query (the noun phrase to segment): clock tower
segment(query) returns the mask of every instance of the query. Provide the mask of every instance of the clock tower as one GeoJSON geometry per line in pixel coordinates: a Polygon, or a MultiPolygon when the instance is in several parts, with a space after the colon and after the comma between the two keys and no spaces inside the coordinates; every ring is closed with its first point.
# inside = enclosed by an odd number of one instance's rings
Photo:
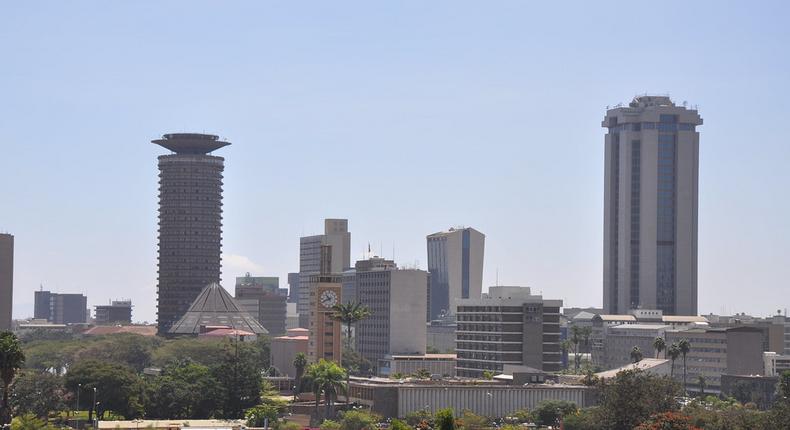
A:
{"type": "Polygon", "coordinates": [[[342,323],[332,319],[334,305],[341,302],[341,296],[342,282],[341,275],[335,274],[312,275],[310,281],[313,287],[310,292],[309,340],[308,345],[308,361],[316,362],[323,358],[340,364],[342,353],[342,323]]]}

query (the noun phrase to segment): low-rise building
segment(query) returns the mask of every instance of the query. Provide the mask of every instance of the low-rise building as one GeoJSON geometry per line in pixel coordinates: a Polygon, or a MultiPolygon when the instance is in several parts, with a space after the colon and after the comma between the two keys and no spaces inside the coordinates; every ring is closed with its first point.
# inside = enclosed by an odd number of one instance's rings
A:
{"type": "MultiPolygon", "coordinates": [[[[685,356],[687,386],[690,391],[699,391],[698,377],[702,376],[705,380],[705,391],[711,393],[720,393],[722,385],[721,377],[725,374],[732,375],[761,375],[764,371],[764,364],[762,350],[763,337],[760,329],[744,326],[731,328],[697,328],[685,330],[669,330],[665,332],[667,345],[678,344],[684,339],[688,340],[691,347],[690,352],[685,356]]],[[[683,360],[679,359],[675,364],[674,377],[682,383],[684,374],[683,360]]]]}
{"type": "Polygon", "coordinates": [[[523,365],[546,371],[559,371],[561,366],[560,329],[559,323],[562,300],[547,300],[539,295],[531,295],[529,287],[513,287],[498,286],[489,288],[489,292],[479,299],[461,299],[456,301],[457,328],[456,333],[456,376],[478,378],[486,371],[496,374],[502,372],[506,364],[523,365]]]}
{"type": "Polygon", "coordinates": [[[786,371],[790,371],[790,355],[784,354],[778,354],[774,352],[763,352],[764,368],[763,376],[778,376],[786,371]]]}
{"type": "Polygon", "coordinates": [[[631,353],[634,347],[638,347],[644,358],[657,357],[653,344],[656,337],[664,337],[665,332],[672,327],[662,324],[627,324],[609,327],[603,341],[603,348],[593,350],[592,363],[604,369],[612,369],[625,366],[632,362],[631,353]]]}
{"type": "Polygon", "coordinates": [[[132,304],[131,300],[123,300],[121,301],[113,301],[108,305],[95,305],[95,324],[99,325],[114,324],[131,324],[132,320],[132,304]]]}
{"type": "Polygon", "coordinates": [[[426,326],[427,344],[427,348],[432,349],[441,353],[450,353],[455,352],[456,344],[456,333],[457,325],[454,314],[447,314],[444,318],[432,321],[426,326]]]}
{"type": "Polygon", "coordinates": [[[575,403],[579,408],[593,406],[595,401],[595,392],[593,388],[578,385],[545,384],[509,385],[502,381],[474,380],[447,380],[437,381],[408,379],[398,381],[386,378],[360,378],[352,377],[349,389],[351,400],[370,407],[372,411],[386,417],[403,417],[410,413],[423,411],[433,413],[444,408],[452,408],[455,414],[461,415],[465,409],[479,415],[501,417],[523,409],[533,410],[540,402],[547,400],[563,400],[575,403]]]}
{"type": "Polygon", "coordinates": [[[271,364],[278,372],[280,376],[296,377],[296,370],[293,363],[295,358],[298,353],[308,354],[308,329],[300,328],[288,329],[285,336],[274,337],[271,341],[270,352],[271,360],[271,364]]]}
{"type": "Polygon", "coordinates": [[[390,376],[398,374],[405,375],[411,375],[423,371],[428,372],[431,376],[448,377],[454,376],[456,356],[455,354],[425,354],[423,355],[388,355],[378,361],[379,376],[390,376]]]}

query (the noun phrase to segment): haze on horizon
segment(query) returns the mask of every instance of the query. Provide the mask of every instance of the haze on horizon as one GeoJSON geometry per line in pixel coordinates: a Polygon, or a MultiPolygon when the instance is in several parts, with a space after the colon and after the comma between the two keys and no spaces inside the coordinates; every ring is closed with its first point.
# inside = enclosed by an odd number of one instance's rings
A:
{"type": "Polygon", "coordinates": [[[166,152],[149,142],[167,132],[214,132],[233,143],[214,154],[225,157],[223,284],[231,291],[234,277],[246,273],[277,276],[285,288],[287,272],[298,270],[298,237],[321,232],[324,217],[348,218],[355,260],[368,246],[401,264],[425,266],[425,235],[457,225],[471,226],[486,234],[484,285],[522,285],[572,306],[600,306],[602,298],[604,112],[607,105],[626,103],[638,93],[669,93],[675,102],[697,105],[705,123],[700,130],[699,312],[768,314],[790,306],[786,293],[790,270],[788,135],[784,126],[790,113],[789,5],[770,1],[759,6],[713,2],[531,4],[523,2],[308,2],[191,2],[14,2],[0,6],[0,231],[15,234],[14,318],[32,317],[33,291],[42,286],[53,291],[86,293],[90,307],[123,297],[133,299],[135,321],[156,320],[157,156],[166,152]]]}

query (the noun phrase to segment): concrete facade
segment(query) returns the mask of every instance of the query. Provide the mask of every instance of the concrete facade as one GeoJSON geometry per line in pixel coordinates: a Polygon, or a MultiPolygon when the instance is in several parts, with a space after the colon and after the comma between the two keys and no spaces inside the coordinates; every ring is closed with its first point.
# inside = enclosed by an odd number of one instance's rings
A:
{"type": "Polygon", "coordinates": [[[340,274],[350,267],[350,245],[351,235],[348,229],[348,219],[324,219],[324,234],[304,237],[300,237],[300,258],[297,307],[299,318],[300,327],[308,328],[310,308],[310,294],[315,286],[310,284],[311,276],[322,273],[322,247],[330,247],[331,252],[325,255],[328,265],[327,273],[340,274]]]}
{"type": "Polygon", "coordinates": [[[605,312],[611,314],[624,313],[637,308],[660,309],[667,315],[697,315],[697,269],[699,134],[695,128],[703,123],[697,111],[676,105],[666,96],[638,96],[626,107],[617,107],[608,110],[602,125],[608,129],[605,140],[604,235],[603,300],[605,312]]]}
{"type": "Polygon", "coordinates": [[[783,372],[790,371],[790,355],[780,354],[773,352],[763,352],[764,368],[763,376],[780,376],[783,372]]]}
{"type": "Polygon", "coordinates": [[[441,353],[455,352],[456,344],[456,334],[457,324],[454,318],[451,320],[448,319],[431,321],[427,326],[427,347],[432,348],[441,353]]]}
{"type": "Polygon", "coordinates": [[[356,324],[356,349],[361,355],[375,364],[387,355],[424,355],[426,351],[426,323],[415,315],[425,315],[427,310],[424,293],[428,284],[428,272],[416,269],[398,269],[394,262],[377,257],[373,257],[367,260],[361,260],[356,263],[355,277],[357,300],[371,311],[371,315],[356,324]]]}
{"type": "Polygon", "coordinates": [[[352,400],[368,406],[376,413],[389,417],[403,417],[411,412],[425,411],[433,413],[444,408],[452,408],[456,415],[461,415],[465,409],[479,415],[502,417],[522,409],[533,410],[541,402],[547,400],[564,400],[575,403],[580,407],[593,406],[595,401],[594,390],[585,386],[529,384],[525,386],[511,386],[483,381],[475,381],[471,383],[438,382],[428,381],[411,381],[404,383],[377,378],[364,379],[352,378],[350,386],[350,395],[352,400]]]}
{"type": "Polygon", "coordinates": [[[13,286],[14,248],[14,236],[9,234],[0,233],[0,331],[5,330],[11,330],[12,320],[13,286]]]}
{"type": "Polygon", "coordinates": [[[95,305],[95,324],[99,325],[114,324],[131,324],[132,320],[132,304],[131,300],[124,300],[120,301],[113,301],[108,305],[95,305]]]}
{"type": "MultiPolygon", "coordinates": [[[[698,392],[697,379],[701,374],[706,380],[706,392],[717,393],[721,392],[721,378],[723,374],[734,375],[761,375],[764,371],[764,364],[762,352],[762,335],[759,329],[744,326],[733,328],[716,328],[679,330],[666,332],[666,344],[678,343],[683,339],[690,341],[691,349],[686,358],[688,390],[698,392]]],[[[674,376],[678,381],[682,381],[683,377],[682,358],[675,363],[674,376]]]]}
{"type": "Polygon", "coordinates": [[[559,371],[561,366],[560,329],[560,310],[563,300],[545,300],[539,295],[531,295],[529,287],[509,287],[497,286],[489,288],[489,292],[479,299],[462,299],[456,301],[457,316],[456,349],[457,358],[456,371],[457,376],[466,377],[479,377],[486,371],[501,373],[506,364],[527,366],[544,371],[559,371]]]}
{"type": "Polygon", "coordinates": [[[275,277],[252,277],[248,275],[236,279],[235,296],[238,304],[262,325],[272,335],[278,336],[286,333],[287,305],[287,296],[282,294],[279,289],[279,279],[275,277]]]}
{"type": "Polygon", "coordinates": [[[483,270],[485,235],[472,228],[450,228],[449,230],[428,235],[426,239],[427,243],[428,271],[431,275],[428,297],[429,307],[426,320],[430,321],[439,318],[444,314],[453,312],[454,301],[458,299],[478,299],[482,293],[482,274],[483,270]]]}
{"type": "Polygon", "coordinates": [[[294,359],[298,353],[308,354],[308,330],[302,328],[288,329],[286,336],[274,337],[271,341],[271,363],[279,372],[281,376],[296,377],[296,370],[293,364],[294,359]]]}
{"type": "Polygon", "coordinates": [[[456,354],[425,354],[423,355],[388,355],[378,361],[378,370],[379,376],[389,376],[397,374],[406,375],[412,375],[421,371],[426,371],[432,375],[438,375],[442,377],[452,377],[455,373],[455,368],[456,354]]]}
{"type": "Polygon", "coordinates": [[[41,290],[34,293],[34,302],[35,318],[45,320],[55,324],[82,324],[86,323],[88,318],[87,303],[87,297],[81,294],[71,294],[53,293],[41,290]]]}
{"type": "Polygon", "coordinates": [[[221,268],[222,210],[222,186],[224,159],[208,154],[231,143],[218,140],[218,136],[201,134],[178,133],[166,135],[151,142],[170,150],[171,154],[159,156],[159,227],[157,323],[159,333],[164,334],[182,317],[207,285],[220,282],[221,268]]]}
{"type": "Polygon", "coordinates": [[[657,357],[653,344],[656,337],[664,337],[666,330],[671,329],[669,325],[655,324],[629,324],[610,327],[604,337],[602,350],[593,349],[592,358],[593,364],[605,369],[612,369],[622,367],[631,363],[631,351],[635,346],[639,348],[645,358],[663,358],[667,351],[662,352],[661,357],[657,357]]]}

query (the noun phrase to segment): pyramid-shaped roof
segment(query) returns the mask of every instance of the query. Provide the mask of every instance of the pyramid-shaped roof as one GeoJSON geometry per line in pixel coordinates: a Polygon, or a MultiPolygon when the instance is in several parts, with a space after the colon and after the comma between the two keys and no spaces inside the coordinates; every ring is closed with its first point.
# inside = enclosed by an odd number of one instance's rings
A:
{"type": "Polygon", "coordinates": [[[211,283],[204,288],[181,319],[170,328],[168,334],[199,334],[202,326],[225,326],[235,329],[243,330],[258,334],[267,334],[268,332],[258,321],[243,310],[229,293],[217,283],[211,283]]]}

